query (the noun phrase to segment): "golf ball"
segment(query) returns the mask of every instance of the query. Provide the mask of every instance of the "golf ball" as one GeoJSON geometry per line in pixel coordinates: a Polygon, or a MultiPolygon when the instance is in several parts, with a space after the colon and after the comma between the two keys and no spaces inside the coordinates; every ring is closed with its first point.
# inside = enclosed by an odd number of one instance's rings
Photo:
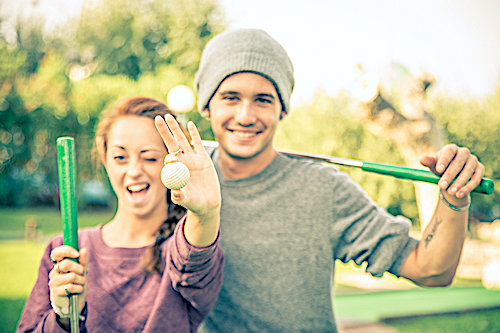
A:
{"type": "Polygon", "coordinates": [[[176,161],[172,162],[166,163],[162,169],[161,174],[161,179],[165,187],[176,190],[181,189],[185,187],[189,181],[190,177],[189,169],[181,162],[176,161]]]}

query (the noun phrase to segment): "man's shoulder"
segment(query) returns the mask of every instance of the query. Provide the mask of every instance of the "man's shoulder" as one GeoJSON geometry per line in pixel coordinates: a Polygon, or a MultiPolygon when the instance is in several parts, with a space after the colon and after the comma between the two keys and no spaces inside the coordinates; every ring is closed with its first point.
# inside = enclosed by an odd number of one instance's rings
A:
{"type": "Polygon", "coordinates": [[[325,162],[308,158],[306,157],[301,157],[288,155],[284,153],[280,153],[279,156],[285,160],[287,165],[292,169],[298,172],[302,172],[307,171],[320,173],[321,175],[328,174],[336,175],[340,172],[333,164],[329,164],[325,162]]]}

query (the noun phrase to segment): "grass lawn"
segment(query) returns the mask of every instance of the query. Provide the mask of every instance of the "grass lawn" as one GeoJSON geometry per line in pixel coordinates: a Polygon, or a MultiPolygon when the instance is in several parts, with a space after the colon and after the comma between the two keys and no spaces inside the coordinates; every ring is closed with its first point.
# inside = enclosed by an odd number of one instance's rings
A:
{"type": "Polygon", "coordinates": [[[403,333],[454,333],[459,332],[482,333],[496,333],[500,332],[500,308],[489,309],[470,312],[436,315],[423,316],[407,318],[396,318],[383,320],[384,323],[397,329],[403,333]]]}
{"type": "MultiPolygon", "coordinates": [[[[60,212],[54,208],[0,208],[0,240],[11,239],[18,239],[24,236],[25,223],[28,218],[33,217],[38,221],[39,227],[43,234],[51,236],[58,233],[62,233],[62,224],[60,212]]],[[[89,210],[78,212],[78,224],[80,228],[106,223],[113,217],[114,213],[113,211],[98,209],[96,210],[89,210]]]]}
{"type": "MultiPolygon", "coordinates": [[[[471,307],[500,306],[500,291],[496,292],[483,289],[478,282],[456,280],[451,288],[416,289],[375,293],[348,286],[336,285],[335,308],[336,316],[358,320],[375,322],[379,320],[396,328],[401,332],[458,332],[500,332],[500,308],[452,314],[419,316],[413,317],[408,316],[466,310],[471,307]],[[398,316],[406,316],[405,318],[389,318],[398,316]]],[[[54,209],[0,209],[0,280],[0,332],[14,332],[25,301],[31,291],[36,279],[39,263],[49,237],[61,232],[60,213],[54,209]],[[40,229],[44,235],[42,240],[35,242],[22,240],[25,219],[31,215],[36,215],[40,222],[40,229]]],[[[93,226],[107,222],[113,216],[113,212],[105,211],[78,212],[79,227],[93,226]]],[[[337,274],[353,271],[352,265],[337,265],[337,274]]]]}

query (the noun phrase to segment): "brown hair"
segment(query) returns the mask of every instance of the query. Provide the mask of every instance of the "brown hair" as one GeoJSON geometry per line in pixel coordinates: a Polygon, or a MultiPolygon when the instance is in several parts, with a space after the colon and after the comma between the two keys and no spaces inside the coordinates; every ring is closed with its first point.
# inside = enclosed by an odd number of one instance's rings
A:
{"type": "MultiPolygon", "coordinates": [[[[120,118],[126,116],[143,116],[153,119],[157,116],[163,116],[168,113],[176,117],[174,113],[163,103],[151,98],[138,96],[132,96],[123,98],[116,101],[110,109],[104,112],[102,117],[97,125],[92,154],[96,165],[102,165],[107,152],[108,133],[115,122],[120,118]]],[[[180,219],[185,215],[186,209],[171,202],[170,195],[170,190],[166,188],[167,194],[167,220],[160,226],[155,243],[146,254],[142,264],[144,269],[149,272],[155,272],[159,273],[162,271],[161,260],[161,250],[160,245],[173,234],[175,227],[180,219]]],[[[181,124],[180,126],[186,136],[190,140],[189,134],[181,124]]]]}

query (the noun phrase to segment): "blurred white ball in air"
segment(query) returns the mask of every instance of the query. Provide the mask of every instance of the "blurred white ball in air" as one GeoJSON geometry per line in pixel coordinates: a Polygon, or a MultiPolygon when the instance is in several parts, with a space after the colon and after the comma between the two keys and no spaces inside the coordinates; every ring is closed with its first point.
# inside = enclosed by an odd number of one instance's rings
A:
{"type": "Polygon", "coordinates": [[[173,111],[177,113],[185,113],[191,111],[194,107],[196,102],[196,98],[194,93],[192,89],[185,85],[177,85],[170,89],[167,95],[167,104],[169,108],[173,111]]]}

